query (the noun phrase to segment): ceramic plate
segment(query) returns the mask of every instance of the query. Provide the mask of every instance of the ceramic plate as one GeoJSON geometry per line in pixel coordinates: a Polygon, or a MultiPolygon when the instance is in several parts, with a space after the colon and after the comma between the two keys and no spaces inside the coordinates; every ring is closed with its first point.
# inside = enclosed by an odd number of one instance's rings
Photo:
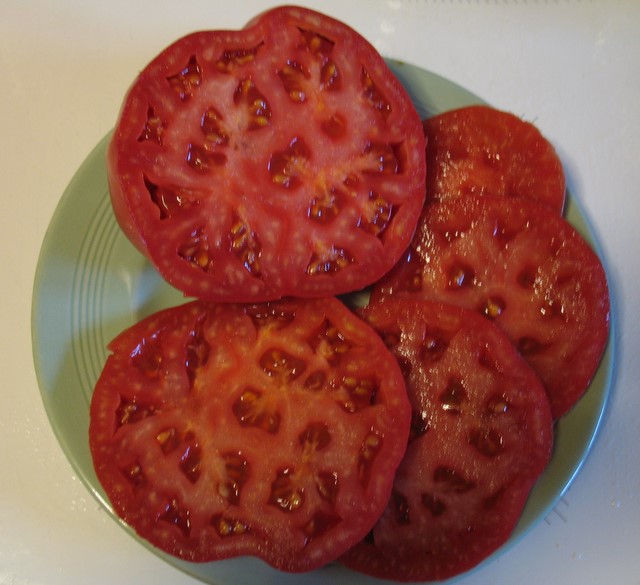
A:
{"type": "MultiPolygon", "coordinates": [[[[110,136],[106,136],[89,155],[69,184],[54,214],[43,243],[37,269],[33,294],[32,331],[34,360],[43,401],[52,426],[65,453],[78,475],[113,516],[113,512],[94,473],[88,442],[89,406],[93,389],[107,355],[106,344],[121,331],[156,310],[185,302],[181,294],[164,282],[151,265],[129,242],[120,230],[111,209],[106,178],[105,151],[110,136]]],[[[573,410],[558,423],[555,449],[551,463],[533,490],[517,528],[508,543],[494,554],[499,554],[523,535],[534,523],[547,515],[575,477],[590,449],[599,427],[613,375],[614,336],[612,320],[611,340],[599,369],[587,393],[573,410]]],[[[379,585],[383,582],[347,570],[335,564],[305,575],[287,575],[273,570],[257,559],[243,558],[203,564],[187,563],[166,555],[144,543],[169,563],[206,582],[217,585],[276,585],[365,585],[379,585]]],[[[391,61],[390,65],[410,94],[422,119],[453,108],[483,102],[477,96],[441,77],[407,64],[391,61]]],[[[600,253],[587,219],[574,198],[569,194],[565,216],[600,253]]],[[[137,538],[131,529],[123,525],[133,537],[137,538]]]]}

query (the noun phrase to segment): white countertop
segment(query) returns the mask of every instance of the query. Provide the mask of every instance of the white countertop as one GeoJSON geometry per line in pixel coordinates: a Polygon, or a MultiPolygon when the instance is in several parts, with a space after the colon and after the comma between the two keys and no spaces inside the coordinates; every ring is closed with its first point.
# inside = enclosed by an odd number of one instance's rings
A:
{"type": "MultiPolygon", "coordinates": [[[[578,476],[553,511],[510,550],[480,571],[458,581],[462,584],[534,585],[566,583],[640,585],[640,361],[640,223],[640,4],[634,0],[603,1],[575,0],[345,0],[301,2],[337,17],[356,28],[384,54],[433,71],[469,89],[493,105],[533,119],[560,152],[572,191],[586,211],[604,250],[618,332],[615,380],[599,435],[578,476]]],[[[189,584],[198,582],[165,563],[119,528],[75,474],[53,433],[38,388],[31,351],[31,295],[38,256],[45,232],[62,193],[87,154],[113,126],[124,93],[138,71],[168,43],[195,29],[240,28],[250,17],[273,4],[259,1],[219,2],[212,0],[111,0],[99,3],[76,0],[3,0],[0,6],[0,181],[3,193],[0,234],[4,301],[0,306],[2,394],[0,413],[0,585],[89,583],[93,584],[189,584]]]]}

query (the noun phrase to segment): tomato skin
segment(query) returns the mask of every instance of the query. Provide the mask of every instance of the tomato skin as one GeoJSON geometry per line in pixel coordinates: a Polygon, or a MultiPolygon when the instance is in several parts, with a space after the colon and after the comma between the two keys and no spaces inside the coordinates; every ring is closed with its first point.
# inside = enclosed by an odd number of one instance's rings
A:
{"type": "Polygon", "coordinates": [[[552,145],[534,125],[510,113],[483,105],[474,105],[444,112],[423,121],[427,142],[426,153],[429,172],[427,179],[427,200],[439,200],[471,194],[505,197],[525,197],[544,203],[559,214],[563,211],[566,192],[565,176],[561,160],[552,145]]]}
{"type": "Polygon", "coordinates": [[[335,298],[250,305],[214,304],[197,301],[155,313],[120,334],[109,346],[111,352],[96,386],[91,402],[89,440],[96,473],[116,513],[143,538],[166,552],[189,561],[201,562],[245,555],[257,556],[278,569],[291,572],[308,571],[330,562],[362,538],[376,521],[389,497],[394,473],[406,447],[411,412],[398,364],[372,329],[335,298]]]}
{"type": "Polygon", "coordinates": [[[346,566],[376,577],[401,581],[428,581],[445,579],[469,570],[485,559],[508,539],[519,518],[531,488],[549,461],[553,444],[553,422],[548,402],[540,380],[517,352],[507,337],[494,325],[472,311],[451,305],[428,301],[415,296],[390,297],[371,304],[362,311],[363,316],[379,333],[402,366],[413,411],[410,439],[405,456],[397,471],[392,496],[385,511],[369,536],[340,559],[346,566]]]}
{"type": "Polygon", "coordinates": [[[409,97],[376,50],[356,32],[332,18],[303,8],[284,7],[264,12],[241,31],[209,31],[190,34],[165,49],[140,74],[126,95],[107,154],[109,188],[115,216],[127,237],[145,254],[168,282],[188,296],[223,302],[258,302],[290,296],[308,297],[329,296],[361,289],[379,278],[396,262],[411,239],[425,196],[425,141],[420,119],[409,97]]]}
{"type": "Polygon", "coordinates": [[[478,311],[503,329],[544,382],[555,419],[564,416],[584,393],[597,369],[608,339],[610,302],[606,274],[601,261],[583,237],[563,218],[544,205],[532,200],[469,195],[465,197],[426,204],[418,229],[404,259],[374,287],[373,297],[414,292],[430,299],[450,303],[478,311]]]}

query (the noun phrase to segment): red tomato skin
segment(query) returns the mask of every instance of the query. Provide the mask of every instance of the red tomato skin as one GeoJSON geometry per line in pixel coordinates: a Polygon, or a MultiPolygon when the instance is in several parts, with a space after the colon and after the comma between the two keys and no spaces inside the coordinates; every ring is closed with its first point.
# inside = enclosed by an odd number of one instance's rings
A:
{"type": "Polygon", "coordinates": [[[412,429],[407,450],[397,472],[389,504],[368,538],[345,554],[340,560],[352,569],[380,578],[406,582],[443,580],[470,570],[488,557],[507,541],[517,523],[532,487],[548,464],[553,449],[553,421],[545,392],[538,378],[499,329],[473,311],[408,295],[387,298],[369,305],[361,313],[383,338],[402,366],[413,411],[412,429]]]}
{"type": "Polygon", "coordinates": [[[147,541],[167,553],[192,562],[204,562],[245,555],[257,556],[276,568],[288,572],[309,571],[330,562],[360,540],[374,524],[389,498],[394,473],[406,447],[410,418],[410,408],[402,375],[394,359],[372,329],[335,298],[250,305],[216,304],[197,301],[155,313],[120,334],[109,344],[110,353],[91,401],[89,439],[96,474],[117,515],[147,541]]]}
{"type": "Polygon", "coordinates": [[[573,226],[546,206],[532,200],[469,195],[444,201],[427,203],[414,238],[403,259],[373,287],[372,298],[392,294],[418,293],[425,297],[475,310],[492,320],[508,335],[543,381],[556,419],[570,411],[587,389],[605,351],[609,333],[610,303],[606,272],[599,258],[589,244],[573,226]]]}
{"type": "Polygon", "coordinates": [[[423,124],[427,140],[426,155],[429,172],[427,179],[427,201],[440,200],[469,194],[508,197],[525,197],[544,203],[559,214],[563,211],[566,193],[566,182],[562,162],[553,146],[534,125],[510,113],[484,105],[474,105],[445,112],[424,120],[423,124]]]}
{"type": "Polygon", "coordinates": [[[375,281],[393,266],[408,244],[425,198],[425,141],[419,117],[408,95],[374,47],[352,29],[334,19],[303,8],[283,7],[265,12],[240,31],[208,31],[190,34],[169,46],[145,67],[126,94],[107,153],[109,191],[115,216],[123,231],[171,285],[189,296],[220,302],[260,302],[289,296],[308,297],[331,296],[361,289],[375,281]],[[167,82],[182,72],[188,81],[191,62],[194,80],[179,96],[167,82]],[[292,103],[297,81],[316,84],[316,75],[322,75],[320,85],[308,88],[302,103],[292,103]],[[168,192],[174,207],[166,211],[157,200],[168,192]],[[332,90],[330,73],[333,60],[341,77],[332,90]],[[322,53],[327,37],[336,41],[329,58],[322,53]],[[214,131],[202,136],[207,111],[214,131]],[[316,32],[319,37],[305,41],[307,31],[316,32]],[[224,70],[226,61],[242,63],[224,70]],[[242,60],[254,50],[253,62],[242,60]]]}

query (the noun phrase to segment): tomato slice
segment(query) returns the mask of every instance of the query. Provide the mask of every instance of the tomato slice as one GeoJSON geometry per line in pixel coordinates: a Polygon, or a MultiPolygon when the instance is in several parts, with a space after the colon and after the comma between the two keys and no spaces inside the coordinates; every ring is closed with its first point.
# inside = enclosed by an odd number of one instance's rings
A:
{"type": "Polygon", "coordinates": [[[507,540],[519,518],[531,488],[549,461],[553,440],[553,422],[545,392],[539,379],[513,346],[507,336],[489,321],[470,310],[413,297],[392,297],[368,306],[363,313],[396,356],[403,369],[413,410],[411,436],[405,456],[397,472],[388,506],[370,535],[340,559],[349,567],[376,577],[404,581],[429,581],[447,578],[474,567],[507,540]]]}
{"type": "Polygon", "coordinates": [[[204,561],[251,554],[284,571],[305,571],[326,564],[355,544],[369,531],[388,501],[395,471],[404,453],[410,425],[410,410],[403,377],[395,359],[372,329],[340,302],[337,298],[245,305],[193,302],[156,313],[121,333],[109,346],[111,353],[96,386],[90,407],[90,446],[96,473],[117,514],[144,538],[167,553],[192,561],[204,561]]]}
{"type": "Polygon", "coordinates": [[[374,48],[354,30],[331,18],[302,8],[282,7],[264,13],[240,31],[204,31],[186,36],[165,49],[141,72],[126,96],[108,151],[108,180],[114,211],[123,230],[172,285],[190,296],[213,301],[257,302],[289,296],[310,297],[335,295],[362,288],[379,278],[398,260],[414,231],[425,196],[424,135],[420,119],[408,95],[374,48]]]}
{"type": "Polygon", "coordinates": [[[565,178],[562,164],[554,148],[535,126],[512,114],[485,105],[474,105],[442,113],[423,121],[427,142],[427,200],[438,200],[470,194],[531,198],[546,204],[560,215],[563,209],[566,191],[565,178]]]}
{"type": "Polygon", "coordinates": [[[559,418],[569,411],[586,390],[603,354],[608,337],[610,304],[605,271],[599,259],[586,241],[567,221],[544,205],[530,200],[471,195],[425,205],[421,223],[403,260],[375,288],[373,296],[419,290],[425,297],[474,309],[492,320],[504,330],[543,381],[550,400],[554,417],[559,418]]]}

